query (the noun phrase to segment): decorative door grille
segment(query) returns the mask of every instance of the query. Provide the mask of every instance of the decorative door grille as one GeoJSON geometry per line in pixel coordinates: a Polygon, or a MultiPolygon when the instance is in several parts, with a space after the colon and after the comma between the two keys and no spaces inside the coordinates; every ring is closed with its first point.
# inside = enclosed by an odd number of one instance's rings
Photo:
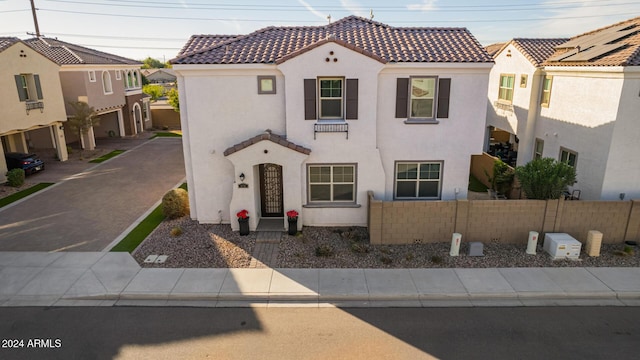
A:
{"type": "Polygon", "coordinates": [[[260,164],[261,188],[262,216],[265,217],[278,217],[283,216],[282,173],[282,167],[275,164],[260,164]]]}

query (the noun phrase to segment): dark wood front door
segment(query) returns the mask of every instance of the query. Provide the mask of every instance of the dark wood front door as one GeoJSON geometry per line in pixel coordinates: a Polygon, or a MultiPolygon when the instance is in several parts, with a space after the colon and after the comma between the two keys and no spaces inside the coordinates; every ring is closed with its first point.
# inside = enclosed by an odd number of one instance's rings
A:
{"type": "Polygon", "coordinates": [[[282,167],[275,164],[259,164],[261,204],[262,217],[283,217],[283,197],[282,174],[282,167]]]}

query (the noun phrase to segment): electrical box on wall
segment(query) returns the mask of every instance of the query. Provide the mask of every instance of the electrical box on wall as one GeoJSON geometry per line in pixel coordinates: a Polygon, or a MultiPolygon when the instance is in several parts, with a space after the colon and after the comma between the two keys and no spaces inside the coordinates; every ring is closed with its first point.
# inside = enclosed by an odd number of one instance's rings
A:
{"type": "Polygon", "coordinates": [[[545,235],[543,249],[550,254],[553,260],[562,259],[579,259],[582,243],[565,233],[547,233],[545,235]]]}

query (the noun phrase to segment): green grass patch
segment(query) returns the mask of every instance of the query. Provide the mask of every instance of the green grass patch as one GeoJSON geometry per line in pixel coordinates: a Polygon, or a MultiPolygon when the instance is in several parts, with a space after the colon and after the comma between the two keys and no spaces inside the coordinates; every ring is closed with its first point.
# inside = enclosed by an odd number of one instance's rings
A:
{"type": "Polygon", "coordinates": [[[158,205],[155,209],[114,247],[109,251],[114,252],[133,252],[142,242],[165,218],[162,212],[162,205],[158,205]]]}
{"type": "Polygon", "coordinates": [[[125,152],[125,150],[115,150],[111,152],[97,158],[90,161],[88,162],[93,163],[101,163],[105,161],[121,154],[125,152]]]}
{"type": "Polygon", "coordinates": [[[182,133],[181,131],[177,131],[175,132],[157,132],[150,138],[153,139],[157,137],[182,137],[182,133]]]}
{"type": "Polygon", "coordinates": [[[486,192],[488,188],[474,176],[470,174],[469,181],[469,185],[468,189],[469,191],[478,192],[486,192]]]}
{"type": "MultiPolygon", "coordinates": [[[[114,252],[127,252],[132,253],[146,238],[165,218],[162,211],[162,204],[160,204],[128,234],[115,246],[109,251],[114,252]]],[[[183,183],[180,187],[186,190],[187,184],[183,183]]]]}
{"type": "Polygon", "coordinates": [[[55,183],[40,183],[27,189],[21,191],[0,199],[0,208],[8,205],[12,203],[30,195],[41,190],[54,184],[55,183]]]}

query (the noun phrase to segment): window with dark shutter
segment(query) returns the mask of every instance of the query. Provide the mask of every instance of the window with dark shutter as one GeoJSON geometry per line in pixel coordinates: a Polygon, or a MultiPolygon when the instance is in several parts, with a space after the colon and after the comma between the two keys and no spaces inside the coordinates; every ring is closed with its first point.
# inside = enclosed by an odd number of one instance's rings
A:
{"type": "Polygon", "coordinates": [[[15,80],[19,97],[20,101],[25,101],[29,98],[28,93],[28,89],[25,76],[21,75],[15,75],[15,80]]]}
{"type": "Polygon", "coordinates": [[[449,112],[449,105],[450,91],[451,79],[441,78],[438,83],[438,89],[437,112],[437,118],[448,118],[449,112]]]}
{"type": "Polygon", "coordinates": [[[316,108],[316,79],[304,79],[304,100],[305,120],[315,120],[317,117],[316,108]]]}
{"type": "Polygon", "coordinates": [[[39,75],[35,74],[37,75],[34,75],[34,80],[36,88],[37,98],[38,100],[42,100],[43,98],[42,89],[41,87],[39,75]]]}
{"type": "Polygon", "coordinates": [[[396,101],[396,113],[395,118],[408,118],[408,90],[409,78],[397,78],[396,101]]]}
{"type": "Polygon", "coordinates": [[[358,79],[346,79],[346,119],[353,120],[358,118],[358,79]]]}

